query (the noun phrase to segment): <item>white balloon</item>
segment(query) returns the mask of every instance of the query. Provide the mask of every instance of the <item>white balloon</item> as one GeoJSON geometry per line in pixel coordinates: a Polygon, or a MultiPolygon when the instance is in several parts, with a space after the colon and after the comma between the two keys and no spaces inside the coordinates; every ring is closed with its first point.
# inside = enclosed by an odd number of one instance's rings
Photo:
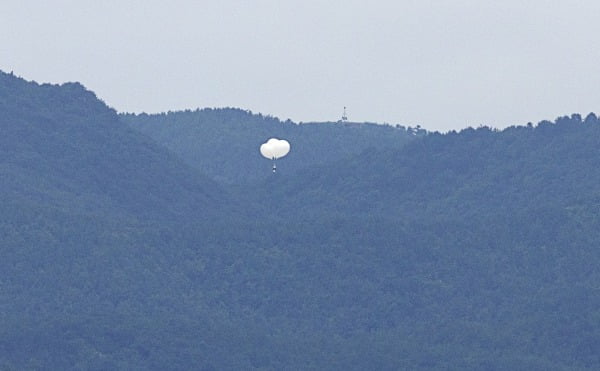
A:
{"type": "Polygon", "coordinates": [[[269,159],[277,159],[282,157],[288,154],[290,150],[290,145],[288,141],[284,140],[280,140],[276,138],[270,138],[267,142],[262,144],[260,147],[260,151],[263,156],[269,159]]]}
{"type": "Polygon", "coordinates": [[[274,155],[272,147],[269,143],[265,143],[260,146],[260,151],[263,156],[269,159],[273,159],[274,157],[274,155]]]}
{"type": "Polygon", "coordinates": [[[277,158],[283,157],[284,156],[288,154],[290,150],[290,145],[288,141],[284,140],[280,140],[274,144],[275,153],[277,158]]]}

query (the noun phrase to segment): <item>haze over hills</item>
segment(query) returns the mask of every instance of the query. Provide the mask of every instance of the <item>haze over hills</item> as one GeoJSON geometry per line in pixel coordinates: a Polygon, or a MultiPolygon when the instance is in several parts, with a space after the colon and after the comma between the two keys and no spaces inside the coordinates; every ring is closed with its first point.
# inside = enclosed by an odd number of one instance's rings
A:
{"type": "Polygon", "coordinates": [[[49,85],[26,81],[0,72],[0,170],[0,194],[2,250],[0,287],[2,308],[0,346],[0,369],[140,368],[148,365],[128,356],[129,348],[117,350],[128,363],[118,367],[114,360],[103,361],[101,343],[112,348],[124,340],[115,339],[118,333],[130,339],[131,331],[120,332],[119,326],[142,326],[149,321],[161,321],[151,314],[168,311],[172,316],[190,308],[201,311],[197,294],[182,294],[190,284],[181,269],[173,266],[174,261],[208,246],[212,229],[226,233],[227,224],[244,216],[238,205],[218,184],[195,171],[149,139],[131,130],[120,122],[116,113],[79,84],[49,85]],[[173,226],[187,224],[191,235],[195,235],[193,244],[183,243],[173,226]],[[171,300],[182,303],[173,307],[171,300]]]}
{"type": "Polygon", "coordinates": [[[171,112],[164,114],[121,114],[121,119],[134,129],[146,134],[178,155],[191,166],[220,181],[230,184],[245,184],[268,179],[270,163],[261,156],[258,150],[259,145],[271,137],[285,138],[292,143],[292,153],[283,160],[279,170],[283,174],[293,174],[298,170],[333,162],[368,150],[388,148],[399,148],[416,136],[424,135],[425,131],[401,126],[380,125],[369,123],[330,122],[324,123],[297,124],[290,121],[283,122],[276,118],[238,109],[207,109],[192,111],[171,112]]]}
{"type": "Polygon", "coordinates": [[[301,175],[304,181],[300,182],[295,178],[278,178],[269,192],[273,198],[279,190],[296,195],[298,203],[290,206],[300,208],[302,199],[311,198],[317,203],[344,213],[352,212],[394,215],[401,219],[436,210],[459,209],[466,216],[480,216],[479,208],[493,206],[495,210],[511,213],[514,208],[555,206],[573,209],[587,203],[596,204],[596,186],[600,181],[597,172],[589,170],[599,165],[600,129],[597,117],[592,112],[583,120],[580,115],[560,117],[555,122],[543,121],[537,126],[512,127],[499,131],[484,127],[445,134],[433,133],[400,149],[389,149],[363,153],[344,163],[338,163],[336,172],[319,169],[305,169],[301,175]],[[317,200],[311,190],[321,184],[331,185],[321,192],[317,200]],[[357,207],[358,198],[365,208],[357,207]]]}
{"type": "Polygon", "coordinates": [[[14,174],[4,180],[8,182],[16,182],[19,177],[32,176],[14,187],[15,192],[19,193],[19,187],[38,187],[38,192],[45,193],[39,197],[48,202],[53,199],[58,203],[76,201],[70,193],[75,193],[81,204],[73,208],[87,207],[91,203],[97,208],[109,209],[106,213],[123,212],[148,217],[156,210],[165,210],[154,216],[164,220],[164,214],[178,209],[180,213],[195,213],[202,208],[222,208],[226,202],[218,185],[207,177],[194,172],[173,155],[150,140],[132,131],[121,123],[116,113],[78,83],[70,83],[59,86],[25,81],[3,73],[0,76],[0,105],[3,134],[1,140],[5,169],[14,174]]]}
{"type": "Polygon", "coordinates": [[[600,290],[600,196],[597,185],[600,180],[600,123],[595,115],[564,117],[532,127],[513,127],[502,131],[480,128],[442,135],[374,125],[353,126],[333,124],[298,125],[233,109],[188,111],[161,115],[119,115],[79,84],[41,85],[0,72],[0,183],[2,244],[0,248],[0,369],[403,369],[594,370],[600,366],[600,290]],[[256,146],[270,136],[289,137],[293,151],[273,178],[268,160],[260,159],[256,146]]]}

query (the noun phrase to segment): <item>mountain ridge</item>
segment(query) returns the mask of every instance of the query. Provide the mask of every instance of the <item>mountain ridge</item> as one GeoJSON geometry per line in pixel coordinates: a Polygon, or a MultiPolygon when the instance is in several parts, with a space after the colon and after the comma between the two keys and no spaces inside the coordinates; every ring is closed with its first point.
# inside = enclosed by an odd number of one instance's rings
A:
{"type": "MultiPolygon", "coordinates": [[[[258,157],[257,143],[270,129],[240,139],[238,151],[198,157],[197,142],[202,139],[198,113],[166,114],[155,118],[162,142],[127,126],[132,125],[78,84],[43,86],[0,74],[0,254],[0,368],[5,369],[454,369],[594,370],[598,368],[600,281],[600,196],[597,185],[600,180],[600,123],[595,115],[562,117],[554,121],[499,131],[487,128],[415,136],[402,128],[325,126],[312,133],[294,132],[298,161],[302,148],[328,150],[327,144],[345,143],[342,150],[320,162],[306,151],[303,163],[281,162],[281,171],[273,176],[268,160],[258,157]],[[251,150],[262,177],[246,183],[219,178],[225,171],[256,172],[239,158],[251,150]],[[182,138],[181,126],[195,126],[181,146],[191,146],[174,154],[164,143],[169,137],[182,138]],[[217,164],[208,176],[189,163],[217,164]],[[347,129],[353,132],[332,143],[332,135],[347,129]],[[164,118],[180,117],[178,125],[168,126],[164,118]],[[388,143],[379,147],[380,138],[390,134],[388,143]],[[351,145],[360,137],[366,146],[351,145]]],[[[208,122],[212,125],[248,126],[236,114],[258,124],[269,122],[282,133],[302,128],[240,112],[223,110],[221,120],[208,122]]],[[[224,139],[232,138],[215,129],[205,139],[224,139]]]]}
{"type": "Polygon", "coordinates": [[[205,109],[193,111],[181,111],[150,115],[120,114],[121,119],[132,128],[149,136],[176,154],[191,166],[223,183],[234,185],[245,185],[269,178],[270,161],[263,159],[258,150],[259,146],[272,136],[288,140],[292,147],[289,155],[282,159],[279,171],[283,174],[291,174],[302,168],[316,166],[362,152],[376,146],[385,147],[399,147],[412,140],[415,135],[424,135],[425,130],[366,123],[357,124],[343,123],[296,124],[289,120],[281,121],[276,118],[238,109],[226,108],[222,109],[205,109]]]}
{"type": "MultiPolygon", "coordinates": [[[[21,173],[36,169],[43,172],[49,181],[61,189],[83,189],[95,193],[86,198],[88,202],[97,197],[108,197],[113,206],[119,208],[127,207],[132,213],[149,212],[148,208],[139,208],[144,202],[137,198],[155,195],[160,197],[154,201],[164,203],[157,208],[166,209],[163,204],[177,202],[177,198],[169,197],[170,193],[200,200],[199,196],[207,192],[214,194],[200,202],[207,204],[212,196],[223,203],[225,199],[216,195],[222,192],[219,186],[211,180],[193,171],[167,151],[123,125],[119,120],[116,112],[97,99],[93,93],[76,83],[53,85],[29,82],[4,74],[0,82],[2,86],[0,108],[3,112],[1,127],[4,132],[1,150],[5,152],[4,157],[11,159],[6,166],[19,166],[21,173]],[[194,181],[204,185],[190,193],[194,181]],[[187,172],[176,184],[169,180],[187,172]],[[170,187],[170,192],[162,191],[160,187],[170,187]],[[29,96],[29,100],[18,100],[23,95],[29,96]]],[[[186,202],[178,206],[187,213],[194,212],[186,202]]],[[[225,205],[213,202],[213,209],[221,209],[225,205]]]]}

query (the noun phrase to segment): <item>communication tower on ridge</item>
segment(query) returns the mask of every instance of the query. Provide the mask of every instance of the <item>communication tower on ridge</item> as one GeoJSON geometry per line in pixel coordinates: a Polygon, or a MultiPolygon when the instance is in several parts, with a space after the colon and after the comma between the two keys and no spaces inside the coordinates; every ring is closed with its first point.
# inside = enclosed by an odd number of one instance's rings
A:
{"type": "Polygon", "coordinates": [[[344,122],[348,120],[346,110],[347,107],[345,105],[344,108],[342,116],[340,121],[344,122]]]}

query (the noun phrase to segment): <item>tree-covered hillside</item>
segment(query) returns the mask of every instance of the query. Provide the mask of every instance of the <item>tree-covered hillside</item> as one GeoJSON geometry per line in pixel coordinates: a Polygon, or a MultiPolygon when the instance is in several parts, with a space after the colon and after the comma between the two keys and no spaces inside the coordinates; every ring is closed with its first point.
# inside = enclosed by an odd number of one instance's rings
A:
{"type": "MultiPolygon", "coordinates": [[[[201,268],[196,252],[214,245],[215,234],[227,233],[228,224],[246,218],[238,203],[216,183],[194,171],[166,150],[123,125],[115,112],[78,83],[55,85],[27,82],[10,74],[0,73],[0,369],[19,370],[180,368],[177,360],[149,355],[156,339],[168,329],[167,320],[201,315],[207,300],[200,291],[190,290],[194,281],[189,275],[201,268]],[[194,237],[186,240],[180,236],[183,224],[194,237]]],[[[176,358],[177,351],[171,350],[171,357],[176,358]]]]}
{"type": "MultiPolygon", "coordinates": [[[[444,361],[450,368],[547,369],[592,369],[599,365],[600,327],[597,323],[600,305],[600,193],[600,122],[593,113],[583,119],[578,115],[541,122],[538,126],[512,127],[499,132],[485,128],[463,130],[459,133],[432,134],[399,150],[386,150],[363,154],[333,165],[308,170],[294,177],[275,177],[251,193],[270,204],[271,210],[287,227],[299,218],[312,226],[301,235],[316,234],[327,240],[320,248],[324,249],[301,282],[310,282],[308,277],[324,286],[334,277],[352,280],[353,324],[388,333],[392,327],[395,341],[410,336],[414,345],[424,340],[426,349],[445,349],[426,356],[426,368],[443,368],[444,361]],[[408,336],[399,331],[413,328],[408,336]],[[419,338],[427,333],[429,340],[419,338]]],[[[337,302],[342,302],[342,290],[334,289],[328,294],[337,302]]],[[[293,260],[303,259],[300,251],[293,260]]]]}
{"type": "Polygon", "coordinates": [[[7,198],[22,197],[45,204],[60,204],[62,209],[67,204],[74,204],[73,209],[77,211],[85,208],[112,214],[126,213],[147,217],[153,215],[164,220],[166,212],[201,215],[198,211],[205,208],[211,210],[222,209],[226,202],[219,185],[207,177],[193,171],[165,149],[121,124],[116,113],[78,83],[68,83],[61,86],[29,82],[1,72],[0,77],[0,106],[2,135],[0,139],[0,150],[2,154],[2,166],[5,173],[2,195],[7,198]]]}
{"type": "Polygon", "coordinates": [[[305,170],[296,177],[274,177],[268,180],[270,199],[279,192],[282,199],[294,194],[292,208],[303,209],[307,199],[337,212],[382,215],[403,219],[418,215],[427,219],[451,210],[459,210],[463,217],[477,219],[489,211],[509,212],[525,208],[558,206],[576,210],[583,205],[594,205],[599,195],[596,185],[600,180],[600,172],[596,171],[596,166],[600,165],[600,123],[592,112],[584,120],[578,115],[561,117],[554,122],[544,121],[535,126],[512,127],[499,131],[484,127],[445,134],[433,133],[400,149],[386,149],[353,156],[332,166],[325,166],[305,170]],[[313,190],[323,184],[329,185],[316,195],[313,190]]]}
{"type": "Polygon", "coordinates": [[[300,169],[312,167],[338,160],[369,150],[388,148],[399,148],[416,136],[424,135],[424,130],[395,126],[364,123],[324,123],[296,124],[288,120],[283,122],[275,118],[237,109],[207,109],[191,111],[170,112],[166,114],[121,114],[121,119],[131,127],[151,137],[178,155],[190,165],[219,181],[230,184],[246,184],[268,178],[270,163],[260,155],[258,147],[271,137],[286,138],[292,145],[291,154],[281,160],[280,172],[284,174],[293,174],[300,169]]]}
{"type": "MultiPolygon", "coordinates": [[[[594,370],[600,367],[600,121],[592,114],[499,131],[481,128],[407,139],[404,129],[326,125],[321,128],[283,123],[235,110],[187,112],[149,118],[163,139],[156,142],[131,126],[144,116],[119,116],[79,84],[39,85],[0,72],[0,370],[154,370],[339,369],[386,370],[594,370]],[[289,136],[308,166],[288,160],[274,177],[267,162],[259,165],[267,178],[230,188],[225,183],[242,184],[241,178],[229,178],[216,170],[189,166],[194,156],[207,153],[188,146],[201,135],[203,125],[192,124],[187,139],[181,139],[185,119],[225,115],[224,122],[249,134],[237,137],[234,151],[220,153],[228,174],[244,173],[259,159],[255,143],[269,136],[289,136]],[[356,150],[331,148],[331,156],[310,161],[302,140],[311,140],[309,148],[331,142],[339,134],[344,147],[351,139],[361,143],[356,150]],[[257,159],[239,162],[244,143],[251,143],[257,159]],[[181,116],[183,121],[169,127],[163,119],[181,116]]],[[[216,143],[218,135],[211,123],[206,136],[216,143]]]]}

